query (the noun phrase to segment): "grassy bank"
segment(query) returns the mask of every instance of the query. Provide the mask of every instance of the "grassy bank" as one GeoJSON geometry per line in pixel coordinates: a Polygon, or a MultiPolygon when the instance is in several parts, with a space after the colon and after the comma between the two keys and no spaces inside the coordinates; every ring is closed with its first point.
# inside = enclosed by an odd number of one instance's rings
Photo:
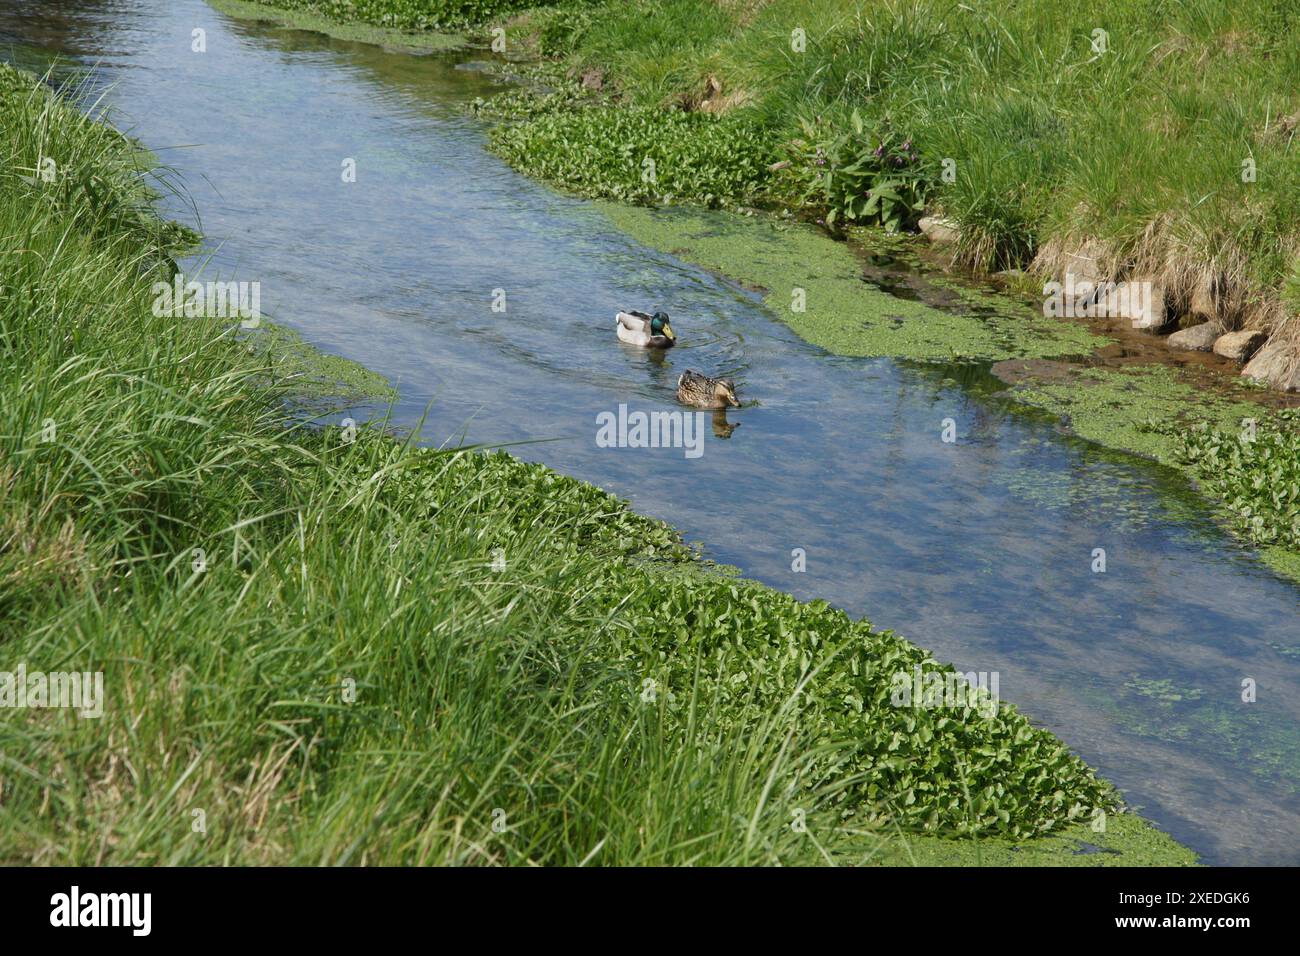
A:
{"type": "Polygon", "coordinates": [[[0,389],[6,414],[0,441],[0,671],[104,673],[103,717],[45,708],[0,709],[0,863],[340,863],[719,863],[918,862],[1190,863],[1192,855],[1120,809],[1117,795],[1059,742],[1004,703],[995,709],[894,706],[890,681],[896,672],[951,673],[919,648],[817,602],[806,603],[703,566],[668,527],[637,515],[600,490],[501,454],[416,448],[376,426],[350,428],[326,413],[323,428],[293,420],[297,383],[225,320],[155,315],[151,283],[168,274],[178,235],[151,215],[138,149],[18,75],[4,70],[0,110],[5,160],[0,166],[0,330],[0,389]],[[1099,811],[1110,824],[1100,835],[1089,827],[1099,811]]]}
{"type": "MultiPolygon", "coordinates": [[[[1149,279],[1164,286],[1173,309],[1223,324],[1279,330],[1300,308],[1293,296],[1300,253],[1300,180],[1292,143],[1300,112],[1292,80],[1300,58],[1294,11],[1269,0],[1083,2],[1054,0],[1022,5],[941,0],[777,0],[726,4],[707,0],[645,0],[634,3],[544,10],[519,22],[518,30],[552,37],[545,47],[602,99],[644,112],[637,151],[653,150],[678,111],[702,115],[719,123],[747,123],[756,131],[734,152],[732,162],[758,163],[766,175],[715,202],[762,202],[828,221],[910,226],[927,207],[957,225],[957,260],[979,268],[1027,267],[1048,275],[1060,274],[1083,252],[1103,277],[1149,279]]],[[[568,143],[599,141],[620,122],[608,112],[555,100],[555,114],[501,135],[500,148],[513,162],[567,184],[612,194],[641,179],[640,154],[616,169],[606,164],[557,172],[544,164],[568,143]]]]}

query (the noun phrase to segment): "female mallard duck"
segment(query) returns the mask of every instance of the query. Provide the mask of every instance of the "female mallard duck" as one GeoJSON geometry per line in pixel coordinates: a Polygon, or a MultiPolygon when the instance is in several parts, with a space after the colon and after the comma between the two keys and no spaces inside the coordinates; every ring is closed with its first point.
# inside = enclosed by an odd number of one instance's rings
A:
{"type": "Polygon", "coordinates": [[[651,314],[634,310],[619,311],[616,316],[616,328],[619,339],[628,344],[643,347],[667,349],[675,344],[676,337],[669,323],[669,316],[663,312],[651,314]]]}
{"type": "Polygon", "coordinates": [[[725,378],[710,378],[694,371],[688,369],[679,377],[676,395],[678,401],[684,404],[700,408],[719,409],[729,406],[739,407],[740,403],[735,394],[733,381],[725,378]]]}

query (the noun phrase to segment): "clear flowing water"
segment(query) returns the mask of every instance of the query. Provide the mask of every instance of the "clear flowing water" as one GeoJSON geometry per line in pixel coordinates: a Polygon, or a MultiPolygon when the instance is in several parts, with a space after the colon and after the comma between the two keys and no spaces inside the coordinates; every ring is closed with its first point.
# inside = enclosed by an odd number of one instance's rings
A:
{"type": "Polygon", "coordinates": [[[1130,803],[1214,863],[1300,864],[1300,594],[1223,536],[1175,478],[1154,465],[1103,453],[928,369],[829,356],[801,342],[742,289],[625,238],[595,208],[522,179],[485,151],[483,127],[463,113],[463,103],[497,87],[448,57],[409,56],[228,19],[196,0],[114,0],[78,4],[0,0],[0,53],[31,65],[57,53],[73,64],[97,66],[119,121],[183,174],[215,253],[209,272],[262,283],[262,308],[324,349],[359,360],[399,385],[398,421],[413,425],[428,407],[425,439],[506,442],[554,439],[514,450],[631,498],[638,510],[667,519],[746,574],[803,597],[818,596],[906,635],[963,670],[999,672],[1001,694],[1058,734],[1125,791],[1130,803]],[[756,405],[732,413],[730,438],[707,430],[703,450],[598,448],[596,417],[625,403],[633,410],[672,410],[675,377],[686,366],[732,373],[756,405]],[[664,357],[624,347],[615,340],[612,313],[621,305],[666,307],[683,343],[664,357]],[[940,441],[941,421],[958,422],[958,442],[940,441]],[[1258,682],[1258,702],[1240,700],[1246,677],[1258,682]],[[195,28],[206,30],[207,53],[190,51],[195,28]],[[1091,571],[1094,548],[1106,549],[1107,572],[1091,571]],[[342,182],[342,162],[356,160],[357,182],[342,182]],[[806,572],[791,570],[795,548],[806,551],[806,572]],[[507,313],[491,310],[496,289],[505,289],[507,313]]]}

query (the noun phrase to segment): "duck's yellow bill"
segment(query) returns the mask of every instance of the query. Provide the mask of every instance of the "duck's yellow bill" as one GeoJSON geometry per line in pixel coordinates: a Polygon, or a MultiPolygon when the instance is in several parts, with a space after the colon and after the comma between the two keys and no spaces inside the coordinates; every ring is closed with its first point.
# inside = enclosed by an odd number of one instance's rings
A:
{"type": "Polygon", "coordinates": [[[663,326],[663,334],[671,341],[675,341],[676,337],[675,334],[671,328],[670,324],[666,323],[663,326]]]}

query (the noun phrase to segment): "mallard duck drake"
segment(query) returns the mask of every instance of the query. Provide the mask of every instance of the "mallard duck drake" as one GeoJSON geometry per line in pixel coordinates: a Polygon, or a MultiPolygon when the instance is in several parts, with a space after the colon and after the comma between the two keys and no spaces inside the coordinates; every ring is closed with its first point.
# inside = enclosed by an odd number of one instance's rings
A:
{"type": "Polygon", "coordinates": [[[676,394],[678,401],[684,404],[701,408],[718,409],[730,406],[737,407],[741,404],[736,397],[734,383],[728,378],[711,378],[688,369],[679,377],[676,394]]]}
{"type": "Polygon", "coordinates": [[[669,316],[662,311],[651,314],[635,310],[627,310],[616,313],[616,328],[619,339],[627,344],[651,348],[670,348],[675,344],[676,338],[669,321],[669,316]]]}

